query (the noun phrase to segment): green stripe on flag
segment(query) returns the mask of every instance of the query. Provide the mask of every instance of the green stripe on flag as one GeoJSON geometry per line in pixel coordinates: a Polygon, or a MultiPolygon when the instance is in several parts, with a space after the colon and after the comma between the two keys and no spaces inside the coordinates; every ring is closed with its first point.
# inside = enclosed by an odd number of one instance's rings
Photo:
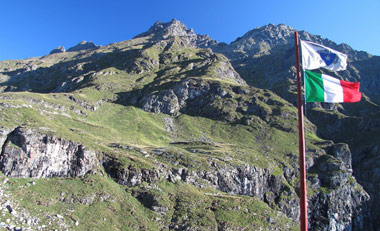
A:
{"type": "Polygon", "coordinates": [[[312,72],[307,70],[305,70],[305,88],[306,94],[305,92],[306,98],[306,102],[324,102],[324,93],[323,80],[321,76],[321,74],[312,72]]]}

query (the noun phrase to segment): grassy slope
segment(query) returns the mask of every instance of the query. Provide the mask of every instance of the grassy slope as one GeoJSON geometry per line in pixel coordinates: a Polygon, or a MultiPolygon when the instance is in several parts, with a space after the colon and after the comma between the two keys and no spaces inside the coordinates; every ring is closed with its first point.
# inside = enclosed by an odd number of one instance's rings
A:
{"type": "MultiPolygon", "coordinates": [[[[166,131],[163,117],[167,115],[148,113],[131,106],[127,107],[112,103],[104,103],[95,111],[87,110],[78,106],[63,94],[41,94],[24,92],[22,93],[4,93],[9,99],[1,101],[17,108],[2,108],[0,126],[11,128],[21,125],[45,129],[46,133],[83,143],[88,148],[101,151],[118,157],[124,164],[132,163],[140,168],[154,168],[153,162],[157,161],[170,165],[174,163],[171,158],[158,156],[147,158],[140,152],[109,147],[114,143],[136,147],[148,151],[158,148],[168,148],[182,164],[195,169],[210,168],[207,159],[212,158],[222,164],[229,160],[240,165],[246,163],[256,166],[270,168],[275,172],[281,169],[272,160],[289,161],[287,155],[296,152],[295,134],[275,129],[265,124],[258,128],[197,117],[182,115],[174,119],[175,133],[166,131]],[[212,141],[212,145],[191,142],[187,144],[171,144],[172,142],[201,140],[205,138],[212,141]],[[62,111],[53,109],[48,105],[64,105],[67,110],[62,111]],[[74,114],[75,109],[82,110],[86,115],[74,114]],[[188,150],[200,150],[204,152],[193,153],[188,150]],[[43,100],[46,104],[41,103],[37,100],[43,100]],[[273,146],[274,140],[279,145],[273,146]],[[24,102],[25,97],[30,102],[24,102]],[[37,103],[29,99],[36,99],[37,103]]],[[[154,221],[155,214],[140,203],[122,187],[113,182],[110,178],[97,175],[78,179],[65,179],[35,180],[36,184],[32,186],[19,188],[31,180],[12,179],[10,185],[15,199],[32,214],[44,219],[48,213],[50,217],[60,213],[70,227],[80,230],[91,230],[95,227],[110,227],[114,230],[130,230],[135,229],[156,230],[160,223],[154,221]],[[84,205],[74,200],[74,203],[67,203],[59,199],[62,193],[72,198],[78,198],[95,195],[95,202],[91,205],[84,205]],[[101,194],[109,195],[115,200],[103,202],[98,201],[101,194]],[[63,211],[74,210],[73,214],[63,211]],[[78,220],[79,226],[72,225],[78,220]],[[105,220],[98,219],[101,215],[105,220]]],[[[240,197],[223,197],[205,196],[203,190],[197,189],[193,186],[180,184],[171,186],[163,192],[184,201],[178,205],[169,204],[170,211],[175,212],[178,219],[185,219],[182,209],[192,216],[202,218],[197,225],[206,227],[222,221],[232,227],[272,226],[284,222],[291,226],[290,221],[283,217],[271,224],[262,219],[252,218],[242,221],[236,218],[249,215],[246,209],[229,211],[235,216],[226,216],[227,205],[250,206],[260,215],[277,213],[254,198],[240,197]],[[198,208],[188,208],[186,195],[200,203],[198,208]],[[212,204],[218,202],[214,212],[204,213],[204,208],[212,204]],[[183,187],[192,189],[183,195],[183,187]]],[[[161,218],[167,220],[165,224],[169,223],[170,218],[161,218]]]]}

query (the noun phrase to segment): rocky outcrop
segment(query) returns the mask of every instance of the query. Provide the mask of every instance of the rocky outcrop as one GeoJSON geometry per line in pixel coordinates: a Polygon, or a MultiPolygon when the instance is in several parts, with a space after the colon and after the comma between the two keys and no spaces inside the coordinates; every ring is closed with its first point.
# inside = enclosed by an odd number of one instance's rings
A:
{"type": "Polygon", "coordinates": [[[347,184],[333,190],[329,189],[326,191],[313,195],[309,201],[309,210],[310,230],[327,231],[334,230],[338,231],[353,230],[373,230],[372,224],[368,223],[370,217],[368,208],[366,208],[369,198],[368,194],[362,189],[353,184],[347,184]]]}
{"type": "MultiPolygon", "coordinates": [[[[244,195],[256,197],[274,207],[279,205],[276,203],[281,202],[280,208],[286,215],[296,220],[298,216],[298,210],[291,208],[296,208],[298,203],[296,193],[288,185],[285,178],[281,175],[273,175],[270,170],[248,165],[235,165],[226,163],[223,165],[210,161],[208,170],[192,170],[187,167],[172,167],[162,164],[158,164],[152,169],[138,168],[134,166],[121,164],[117,159],[111,158],[106,158],[103,163],[105,170],[114,180],[120,184],[131,187],[140,185],[145,182],[152,184],[163,180],[168,181],[173,183],[182,182],[191,184],[199,188],[204,188],[211,187],[217,190],[231,194],[240,195],[244,195]],[[280,198],[295,198],[292,200],[288,200],[284,201],[280,198]]],[[[156,150],[153,155],[171,156],[170,151],[164,151],[156,150]]]]}
{"type": "Polygon", "coordinates": [[[18,127],[9,134],[2,148],[0,159],[0,169],[6,176],[15,177],[25,177],[44,178],[57,176],[62,177],[71,177],[82,176],[95,170],[98,164],[96,152],[88,150],[81,144],[41,133],[41,130],[35,129],[31,129],[24,127],[18,127]]]}
{"type": "Polygon", "coordinates": [[[81,42],[75,46],[72,47],[67,50],[67,52],[81,51],[84,50],[91,50],[96,49],[100,47],[99,45],[95,45],[92,41],[88,42],[87,41],[83,41],[81,42]]]}
{"type": "Polygon", "coordinates": [[[64,53],[65,52],[65,48],[62,46],[58,46],[58,47],[52,50],[49,54],[64,53]]]}
{"type": "Polygon", "coordinates": [[[329,155],[323,155],[316,159],[314,164],[309,170],[309,179],[312,183],[312,188],[319,191],[318,193],[310,195],[309,203],[310,229],[315,230],[322,231],[339,230],[343,231],[348,230],[373,230],[373,227],[369,221],[371,220],[369,207],[370,197],[355,180],[352,174],[351,152],[347,144],[340,143],[335,145],[328,151],[329,155]]]}
{"type": "MultiPolygon", "coordinates": [[[[212,100],[212,98],[205,97],[206,95],[210,96],[214,93],[214,97],[216,96],[218,91],[218,86],[210,84],[201,80],[189,80],[191,79],[183,81],[181,84],[175,86],[171,89],[167,89],[160,92],[148,94],[144,94],[140,99],[136,100],[143,110],[158,113],[162,113],[172,115],[178,115],[182,109],[183,112],[193,99],[200,104],[198,105],[210,103],[209,100],[212,100]],[[196,101],[198,99],[203,99],[208,102],[196,101]]],[[[220,86],[219,90],[221,90],[220,86]]]]}
{"type": "Polygon", "coordinates": [[[363,186],[363,187],[371,196],[369,205],[371,210],[372,218],[372,223],[374,227],[380,227],[380,197],[379,193],[380,187],[380,149],[378,144],[365,147],[360,152],[356,153],[354,165],[354,175],[363,186]]]}

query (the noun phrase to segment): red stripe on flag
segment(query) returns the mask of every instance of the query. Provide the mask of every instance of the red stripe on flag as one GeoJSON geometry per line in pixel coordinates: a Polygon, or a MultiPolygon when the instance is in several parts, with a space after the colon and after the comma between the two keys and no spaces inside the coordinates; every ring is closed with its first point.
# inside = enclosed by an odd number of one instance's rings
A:
{"type": "Polygon", "coordinates": [[[346,102],[356,102],[360,101],[362,96],[361,92],[359,92],[360,87],[360,83],[358,81],[357,83],[340,80],[340,83],[343,89],[343,101],[346,102]]]}

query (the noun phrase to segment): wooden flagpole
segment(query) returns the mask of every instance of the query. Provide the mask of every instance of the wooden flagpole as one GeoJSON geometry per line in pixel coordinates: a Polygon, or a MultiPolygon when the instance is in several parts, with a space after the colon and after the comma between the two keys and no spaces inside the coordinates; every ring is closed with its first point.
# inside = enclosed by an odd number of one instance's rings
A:
{"type": "Polygon", "coordinates": [[[299,158],[300,180],[300,196],[299,194],[300,200],[300,231],[307,231],[308,226],[307,221],[307,194],[306,177],[305,154],[305,150],[304,127],[303,105],[301,93],[301,84],[300,77],[301,75],[300,70],[299,47],[299,40],[298,31],[294,32],[295,44],[296,60],[297,82],[298,108],[298,119],[299,141],[299,158]]]}

